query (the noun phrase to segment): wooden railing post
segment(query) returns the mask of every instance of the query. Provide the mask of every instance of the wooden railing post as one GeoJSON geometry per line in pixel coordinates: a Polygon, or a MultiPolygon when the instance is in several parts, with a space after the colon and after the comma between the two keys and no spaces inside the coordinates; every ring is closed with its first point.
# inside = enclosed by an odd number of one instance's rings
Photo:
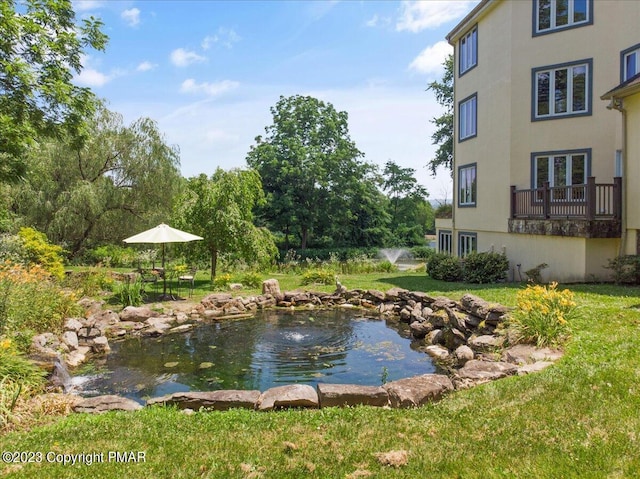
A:
{"type": "Polygon", "coordinates": [[[595,177],[587,177],[586,194],[586,212],[587,220],[594,220],[596,215],[596,192],[595,177]]]}
{"type": "Polygon", "coordinates": [[[622,177],[615,177],[614,180],[613,203],[613,214],[615,219],[620,220],[622,217],[622,177]]]}
{"type": "Polygon", "coordinates": [[[516,213],[516,186],[512,185],[511,187],[510,185],[510,218],[514,220],[516,213]]]}
{"type": "Polygon", "coordinates": [[[549,183],[550,182],[546,181],[543,184],[543,215],[545,219],[551,218],[550,217],[550,197],[551,191],[549,187],[549,183]]]}

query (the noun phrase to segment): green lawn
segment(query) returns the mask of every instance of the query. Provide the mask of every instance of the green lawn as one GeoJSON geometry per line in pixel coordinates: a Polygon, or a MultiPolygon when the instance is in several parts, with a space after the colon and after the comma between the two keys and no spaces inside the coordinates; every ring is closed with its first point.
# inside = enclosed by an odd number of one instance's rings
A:
{"type": "MultiPolygon", "coordinates": [[[[103,453],[107,462],[109,451],[144,451],[146,463],[109,462],[90,465],[68,465],[43,463],[18,466],[0,465],[0,474],[21,478],[70,477],[105,478],[307,478],[413,477],[446,478],[627,478],[640,477],[640,300],[638,288],[603,285],[571,285],[582,310],[563,359],[545,371],[525,377],[513,377],[448,396],[439,403],[412,410],[389,410],[372,408],[334,409],[264,413],[245,411],[199,413],[189,416],[173,409],[152,408],[135,414],[111,413],[101,416],[75,415],[29,431],[0,436],[3,451],[52,451],[58,454],[103,453]],[[383,466],[375,454],[394,450],[408,451],[408,462],[400,467],[383,466]]],[[[488,300],[513,305],[518,285],[479,286],[439,283],[413,272],[339,277],[348,288],[374,288],[382,290],[395,286],[458,298],[469,290],[488,300]]],[[[279,277],[283,290],[300,287],[299,277],[279,277]]]]}

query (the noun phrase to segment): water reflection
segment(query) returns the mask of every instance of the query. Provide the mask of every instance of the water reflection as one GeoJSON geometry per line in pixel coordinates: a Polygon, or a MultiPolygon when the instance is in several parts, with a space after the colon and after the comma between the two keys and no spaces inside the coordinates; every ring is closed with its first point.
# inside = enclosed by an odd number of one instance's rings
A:
{"type": "Polygon", "coordinates": [[[163,336],[159,338],[132,338],[112,344],[112,353],[97,364],[99,372],[82,383],[87,394],[115,393],[141,401],[146,398],[180,391],[230,389],[257,389],[263,391],[274,386],[293,383],[315,384],[319,382],[370,385],[380,385],[383,377],[389,380],[432,372],[436,370],[426,354],[417,350],[410,340],[408,331],[393,323],[356,316],[351,312],[336,310],[292,313],[269,311],[259,314],[256,318],[203,324],[186,333],[163,336]]]}

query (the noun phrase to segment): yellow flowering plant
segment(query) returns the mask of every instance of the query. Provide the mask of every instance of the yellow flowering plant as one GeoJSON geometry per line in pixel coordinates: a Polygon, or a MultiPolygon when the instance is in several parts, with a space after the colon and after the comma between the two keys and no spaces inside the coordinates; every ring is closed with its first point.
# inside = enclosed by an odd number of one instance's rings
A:
{"type": "Polygon", "coordinates": [[[517,308],[511,313],[509,324],[516,334],[519,342],[534,343],[538,346],[558,345],[569,337],[570,333],[571,322],[577,313],[577,306],[572,292],[567,289],[561,291],[557,289],[558,284],[554,282],[548,286],[536,285],[530,285],[525,289],[518,292],[517,297],[517,308]]]}

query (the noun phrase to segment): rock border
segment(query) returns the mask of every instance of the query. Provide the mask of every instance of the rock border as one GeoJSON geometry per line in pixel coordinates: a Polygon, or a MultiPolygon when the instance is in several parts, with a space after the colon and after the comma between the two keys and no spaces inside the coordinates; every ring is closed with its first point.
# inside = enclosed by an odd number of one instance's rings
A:
{"type": "MultiPolygon", "coordinates": [[[[413,338],[425,341],[424,351],[448,374],[427,374],[390,382],[381,387],[320,383],[315,387],[299,384],[274,387],[264,392],[233,390],[179,393],[148,400],[146,405],[174,405],[183,410],[226,410],[232,408],[246,408],[264,411],[293,407],[312,408],[365,405],[384,407],[415,407],[438,400],[450,391],[466,388],[516,374],[520,375],[538,371],[550,365],[563,354],[557,350],[539,349],[529,345],[518,345],[505,349],[506,336],[502,326],[510,309],[502,305],[489,303],[472,294],[465,294],[458,302],[446,297],[433,297],[425,293],[396,288],[385,291],[356,289],[348,290],[340,285],[333,293],[302,291],[280,292],[278,280],[270,279],[263,282],[263,294],[249,297],[235,297],[228,293],[214,293],[186,309],[165,310],[162,305],[124,308],[120,313],[103,309],[104,303],[88,299],[79,301],[86,311],[86,318],[67,318],[61,336],[46,332],[33,338],[34,359],[52,371],[52,384],[62,384],[63,380],[57,377],[56,361],[64,361],[67,366],[76,367],[93,355],[104,355],[110,351],[109,340],[133,336],[149,337],[184,332],[194,327],[198,322],[251,317],[259,310],[276,308],[301,309],[359,308],[386,317],[393,317],[410,325],[413,338]]],[[[103,412],[107,410],[136,410],[143,406],[134,401],[110,395],[81,399],[73,409],[79,412],[103,412]]]]}

